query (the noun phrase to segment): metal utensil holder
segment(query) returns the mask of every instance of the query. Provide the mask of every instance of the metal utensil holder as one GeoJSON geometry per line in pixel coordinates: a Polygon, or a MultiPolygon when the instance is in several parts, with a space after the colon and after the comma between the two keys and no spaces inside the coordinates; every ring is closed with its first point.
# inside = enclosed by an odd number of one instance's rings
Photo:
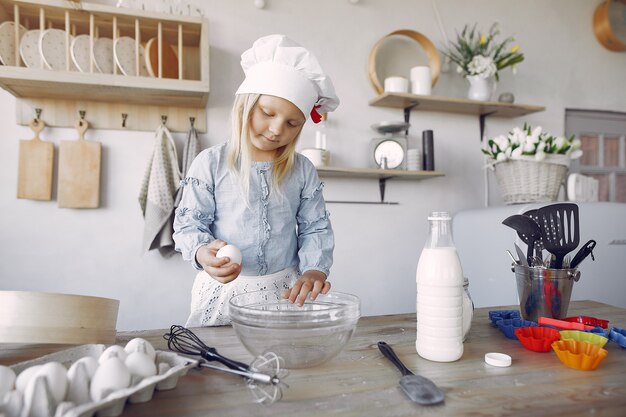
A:
{"type": "Polygon", "coordinates": [[[536,322],[540,316],[558,319],[566,318],[574,282],[580,280],[580,271],[573,269],[552,269],[540,267],[529,267],[521,265],[513,265],[512,270],[515,274],[522,318],[536,322]]]}

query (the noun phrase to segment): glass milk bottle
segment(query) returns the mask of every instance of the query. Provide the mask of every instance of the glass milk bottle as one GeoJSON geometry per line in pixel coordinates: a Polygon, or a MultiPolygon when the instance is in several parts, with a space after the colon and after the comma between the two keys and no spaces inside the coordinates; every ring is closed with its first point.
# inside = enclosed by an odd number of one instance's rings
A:
{"type": "Polygon", "coordinates": [[[451,226],[451,216],[446,212],[434,212],[428,217],[430,228],[428,239],[423,249],[418,263],[416,275],[417,291],[417,328],[416,349],[418,354],[425,359],[440,362],[449,362],[458,360],[463,355],[463,308],[464,278],[459,257],[453,242],[451,226]]]}

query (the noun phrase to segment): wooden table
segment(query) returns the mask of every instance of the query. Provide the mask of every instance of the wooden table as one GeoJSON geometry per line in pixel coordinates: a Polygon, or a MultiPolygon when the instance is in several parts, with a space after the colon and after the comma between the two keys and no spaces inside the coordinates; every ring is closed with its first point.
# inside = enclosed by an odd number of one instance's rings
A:
{"type": "MultiPolygon", "coordinates": [[[[418,357],[415,350],[415,314],[407,314],[362,318],[352,339],[341,354],[326,364],[308,369],[292,370],[284,381],[289,385],[280,402],[270,406],[256,405],[243,380],[239,377],[208,369],[193,369],[181,379],[175,390],[156,392],[151,401],[143,404],[126,404],[123,416],[341,416],[402,416],[425,415],[448,416],[626,416],[626,352],[613,342],[607,344],[608,356],[595,371],[578,371],[563,366],[553,352],[537,353],[526,350],[519,342],[507,339],[488,320],[488,310],[516,308],[508,306],[476,309],[462,359],[452,363],[434,363],[418,357]],[[412,370],[431,379],[446,392],[444,405],[423,407],[410,402],[398,387],[399,371],[379,353],[376,344],[381,339],[391,344],[401,359],[412,370]],[[503,352],[513,357],[513,365],[507,368],[496,368],[483,363],[486,352],[503,352]]],[[[197,329],[197,334],[208,344],[217,348],[223,355],[237,360],[250,361],[252,357],[243,349],[230,327],[197,329]]],[[[626,327],[626,310],[593,301],[571,302],[569,315],[587,315],[610,320],[610,326],[626,327]]],[[[4,345],[0,353],[0,363],[10,364],[63,348],[47,346],[24,347],[4,345]]],[[[118,335],[118,343],[122,344],[134,337],[145,337],[159,349],[166,349],[162,329],[136,332],[123,332],[118,335]]]]}

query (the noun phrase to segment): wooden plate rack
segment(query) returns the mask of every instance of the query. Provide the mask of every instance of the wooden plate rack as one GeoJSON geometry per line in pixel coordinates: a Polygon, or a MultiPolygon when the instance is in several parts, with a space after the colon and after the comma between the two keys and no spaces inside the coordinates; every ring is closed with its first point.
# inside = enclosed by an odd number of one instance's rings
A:
{"type": "MultiPolygon", "coordinates": [[[[163,117],[167,116],[167,126],[174,131],[184,131],[189,129],[190,118],[194,118],[196,130],[206,131],[206,107],[209,91],[209,63],[208,22],[205,18],[173,15],[70,1],[52,0],[0,0],[0,22],[13,21],[18,35],[18,23],[29,29],[57,28],[66,31],[66,71],[54,71],[41,68],[26,68],[19,58],[11,65],[0,66],[0,86],[17,97],[17,122],[26,126],[34,117],[36,107],[43,110],[41,117],[48,126],[73,127],[80,110],[86,111],[86,118],[93,128],[140,130],[154,130],[163,117]],[[157,66],[154,77],[122,74],[115,64],[113,74],[97,73],[92,53],[94,42],[99,37],[110,37],[113,41],[122,36],[132,37],[138,47],[153,38],[158,46],[157,66]],[[88,72],[71,71],[70,38],[82,34],[89,35],[91,60],[88,72]],[[171,45],[177,56],[177,79],[163,77],[163,48],[171,45]]],[[[136,74],[139,74],[139,48],[135,47],[136,74]]],[[[19,42],[15,42],[16,57],[19,57],[19,42]]]]}

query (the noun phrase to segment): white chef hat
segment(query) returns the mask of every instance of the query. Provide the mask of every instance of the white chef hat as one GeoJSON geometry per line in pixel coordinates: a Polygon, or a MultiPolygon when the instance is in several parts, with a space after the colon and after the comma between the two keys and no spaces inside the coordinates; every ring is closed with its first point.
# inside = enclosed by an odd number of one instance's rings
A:
{"type": "Polygon", "coordinates": [[[244,52],[241,56],[241,64],[246,77],[235,94],[245,94],[249,93],[271,95],[286,99],[298,107],[308,119],[309,113],[315,124],[319,122],[321,113],[334,110],[339,104],[332,82],[324,72],[315,56],[305,48],[284,35],[276,34],[262,37],[255,41],[251,48],[244,52]]]}

